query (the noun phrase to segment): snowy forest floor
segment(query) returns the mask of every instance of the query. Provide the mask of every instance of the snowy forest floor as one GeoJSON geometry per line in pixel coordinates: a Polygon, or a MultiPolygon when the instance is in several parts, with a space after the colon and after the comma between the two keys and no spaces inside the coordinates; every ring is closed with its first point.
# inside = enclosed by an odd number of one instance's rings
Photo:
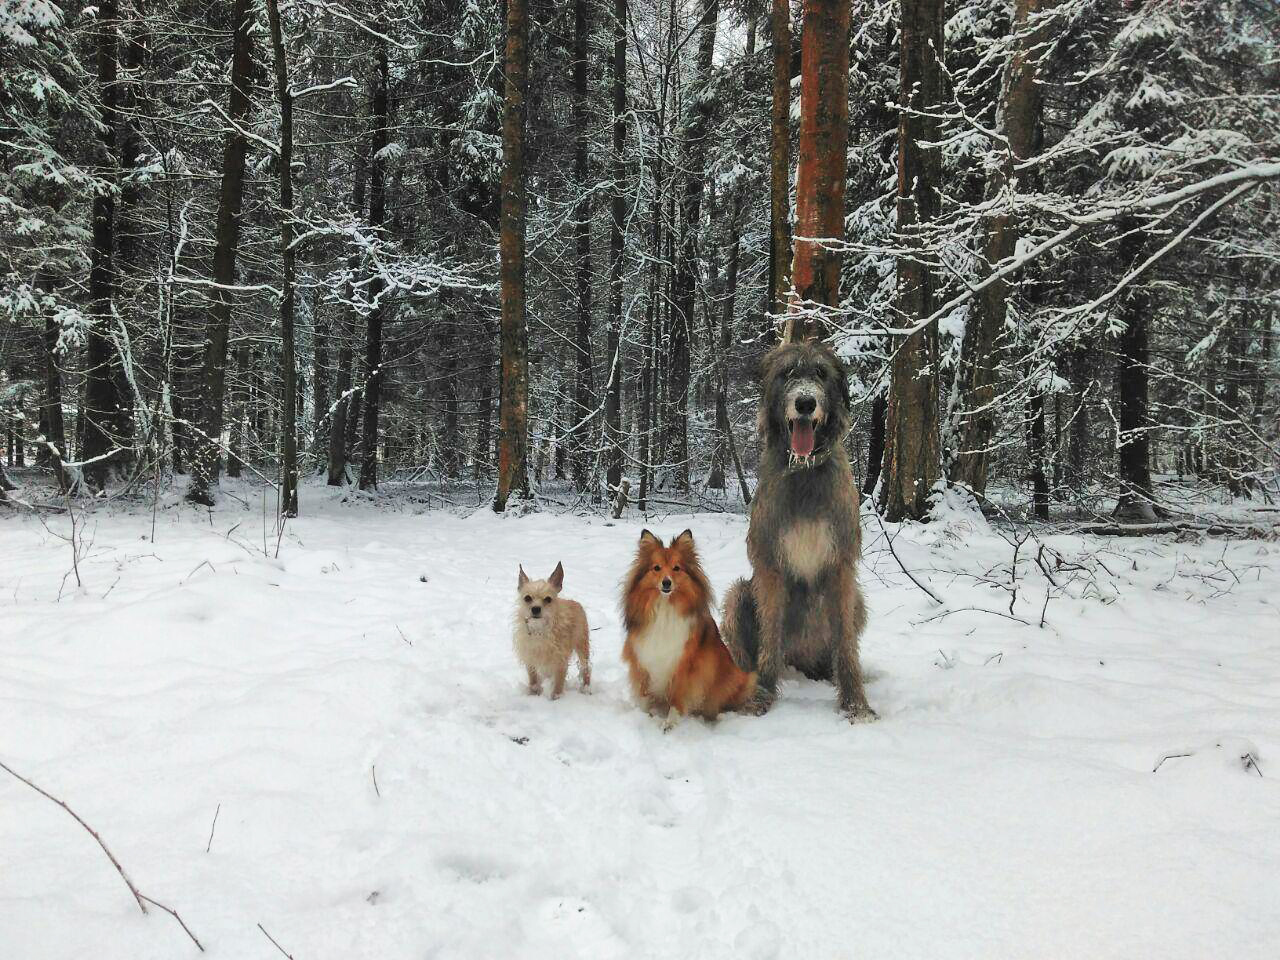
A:
{"type": "MultiPolygon", "coordinates": [[[[0,512],[0,760],[66,803],[100,834],[142,893],[175,909],[214,958],[280,957],[264,930],[297,960],[510,957],[670,958],[1041,957],[1271,958],[1280,954],[1280,549],[1275,539],[1099,538],[997,527],[962,511],[930,525],[888,526],[867,515],[862,579],[872,613],[862,652],[878,722],[851,727],[835,712],[833,688],[789,675],[769,715],[686,722],[668,734],[630,702],[620,651],[617,587],[642,526],[668,537],[691,526],[717,592],[747,570],[744,515],[604,518],[545,513],[521,517],[430,510],[403,494],[344,504],[322,486],[303,489],[305,516],[289,523],[277,548],[256,489],[244,485],[211,514],[165,499],[153,521],[149,505],[103,507],[82,519],[76,587],[67,516],[0,512]],[[525,695],[509,637],[517,564],[542,577],[563,559],[566,595],[584,603],[594,632],[595,690],[553,702],[525,695]],[[903,574],[903,565],[944,602],[940,606],[903,574]]],[[[175,958],[198,952],[163,910],[144,916],[90,834],[51,801],[0,770],[0,953],[8,960],[175,958]]]]}

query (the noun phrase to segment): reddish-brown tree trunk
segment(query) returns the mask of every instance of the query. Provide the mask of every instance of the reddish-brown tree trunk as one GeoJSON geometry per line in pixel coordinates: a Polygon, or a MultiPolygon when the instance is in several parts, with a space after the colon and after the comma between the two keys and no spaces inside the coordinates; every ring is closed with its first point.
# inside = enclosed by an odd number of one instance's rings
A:
{"type": "MultiPolygon", "coordinates": [[[[790,284],[791,250],[790,227],[790,128],[792,36],[790,18],[790,0],[771,0],[771,19],[773,67],[771,110],[770,163],[770,230],[768,300],[767,308],[773,316],[782,314],[786,307],[790,284]]],[[[768,324],[770,341],[776,336],[776,321],[769,319],[768,324]]]]}
{"type": "Polygon", "coordinates": [[[801,113],[796,180],[796,218],[792,283],[795,292],[784,334],[789,340],[823,336],[819,312],[838,306],[842,254],[823,241],[844,239],[844,203],[848,134],[848,92],[850,0],[805,0],[801,50],[801,113]]]}
{"type": "Polygon", "coordinates": [[[526,191],[524,153],[529,71],[528,44],[529,29],[527,0],[507,0],[507,33],[505,55],[505,105],[503,119],[503,163],[501,183],[500,246],[501,316],[501,384],[499,422],[498,483],[493,510],[502,513],[512,493],[527,494],[528,376],[528,347],[526,323],[526,283],[525,240],[526,191]]]}

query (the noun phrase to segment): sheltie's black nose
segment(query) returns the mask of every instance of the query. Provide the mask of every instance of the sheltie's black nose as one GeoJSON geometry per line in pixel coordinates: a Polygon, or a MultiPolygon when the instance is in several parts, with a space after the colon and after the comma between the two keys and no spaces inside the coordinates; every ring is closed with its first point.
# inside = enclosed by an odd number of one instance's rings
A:
{"type": "Polygon", "coordinates": [[[669,578],[665,578],[662,582],[662,588],[664,592],[669,592],[672,586],[672,582],[669,578]]]}
{"type": "Polygon", "coordinates": [[[531,612],[534,617],[540,617],[541,607],[537,606],[531,607],[531,612]]]}
{"type": "Polygon", "coordinates": [[[816,409],[817,401],[813,396],[807,395],[802,395],[795,398],[795,405],[796,411],[800,414],[808,416],[813,414],[816,409]]]}

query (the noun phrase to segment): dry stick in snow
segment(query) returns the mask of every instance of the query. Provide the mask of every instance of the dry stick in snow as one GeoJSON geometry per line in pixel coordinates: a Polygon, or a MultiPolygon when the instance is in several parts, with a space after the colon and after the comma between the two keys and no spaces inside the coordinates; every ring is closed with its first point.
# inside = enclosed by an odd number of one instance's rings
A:
{"type": "Polygon", "coordinates": [[[260,930],[267,938],[280,952],[290,960],[293,960],[292,955],[287,952],[264,928],[261,923],[256,924],[260,930]]]}
{"type": "Polygon", "coordinates": [[[220,803],[218,803],[212,823],[211,828],[206,848],[206,853],[210,852],[212,840],[216,829],[216,824],[220,810],[220,803]]]}
{"type": "Polygon", "coordinates": [[[130,879],[122,866],[106,845],[98,833],[62,800],[49,793],[30,780],[15,771],[0,760],[0,768],[59,806],[75,819],[96,841],[126,884],[143,914],[149,914],[145,903],[150,903],[173,916],[200,950],[204,953],[204,947],[182,920],[175,910],[142,894],[130,879]]]}
{"type": "Polygon", "coordinates": [[[205,949],[201,943],[187,926],[176,910],[145,895],[140,895],[145,901],[163,910],[173,916],[201,952],[205,952],[205,949]]]}
{"type": "Polygon", "coordinates": [[[879,514],[872,511],[876,517],[890,551],[902,571],[916,586],[924,592],[936,603],[941,606],[945,606],[944,602],[933,591],[914,576],[905,566],[897,554],[893,544],[893,538],[889,535],[879,514]]]}
{"type": "Polygon", "coordinates": [[[376,795],[380,798],[380,791],[376,777],[376,765],[371,765],[371,772],[372,780],[376,795]]]}

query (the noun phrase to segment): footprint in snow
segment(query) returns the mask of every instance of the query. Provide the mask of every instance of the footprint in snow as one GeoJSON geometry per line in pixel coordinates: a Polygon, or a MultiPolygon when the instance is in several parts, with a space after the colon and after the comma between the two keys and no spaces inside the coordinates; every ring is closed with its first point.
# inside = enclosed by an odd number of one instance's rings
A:
{"type": "Polygon", "coordinates": [[[511,873],[508,865],[497,858],[479,853],[455,853],[443,855],[437,858],[437,864],[440,869],[453,875],[457,880],[479,884],[506,879],[511,873]]]}

